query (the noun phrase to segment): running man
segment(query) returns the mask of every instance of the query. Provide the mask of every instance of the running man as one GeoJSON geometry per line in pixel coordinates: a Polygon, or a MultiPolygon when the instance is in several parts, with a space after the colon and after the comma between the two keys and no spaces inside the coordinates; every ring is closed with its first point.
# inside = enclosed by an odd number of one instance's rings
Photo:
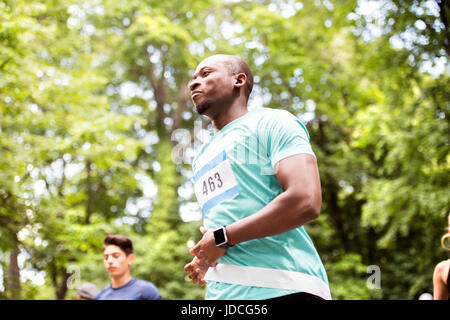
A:
{"type": "Polygon", "coordinates": [[[197,112],[211,119],[214,132],[209,141],[205,143],[193,161],[195,192],[202,210],[204,225],[201,229],[203,236],[190,252],[196,257],[184,267],[193,282],[202,285],[207,282],[206,299],[331,299],[326,272],[319,256],[303,225],[317,218],[321,207],[321,191],[319,174],[315,155],[311,147],[307,130],[299,120],[287,111],[264,108],[247,109],[247,104],[253,85],[253,76],[248,64],[239,57],[226,55],[214,55],[202,61],[196,69],[190,84],[191,96],[197,112]]]}
{"type": "Polygon", "coordinates": [[[107,286],[96,296],[95,300],[161,300],[160,293],[153,283],[131,277],[130,268],[134,258],[132,240],[122,235],[108,235],[104,240],[103,252],[104,254],[104,265],[109,274],[112,282],[107,286]]]}

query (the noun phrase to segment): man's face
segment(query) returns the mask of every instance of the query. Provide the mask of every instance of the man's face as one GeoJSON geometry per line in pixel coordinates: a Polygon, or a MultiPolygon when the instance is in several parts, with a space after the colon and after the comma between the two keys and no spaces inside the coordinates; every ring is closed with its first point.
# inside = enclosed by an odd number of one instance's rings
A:
{"type": "Polygon", "coordinates": [[[133,254],[126,255],[124,251],[119,247],[115,245],[107,245],[104,250],[104,265],[111,277],[115,277],[120,276],[129,271],[131,265],[134,257],[133,254]]]}
{"type": "Polygon", "coordinates": [[[206,115],[211,118],[219,111],[222,105],[226,105],[232,97],[234,87],[233,82],[233,75],[231,75],[228,69],[223,63],[223,58],[215,57],[213,56],[202,61],[196,69],[191,82],[189,86],[191,91],[191,98],[199,114],[206,115]]]}

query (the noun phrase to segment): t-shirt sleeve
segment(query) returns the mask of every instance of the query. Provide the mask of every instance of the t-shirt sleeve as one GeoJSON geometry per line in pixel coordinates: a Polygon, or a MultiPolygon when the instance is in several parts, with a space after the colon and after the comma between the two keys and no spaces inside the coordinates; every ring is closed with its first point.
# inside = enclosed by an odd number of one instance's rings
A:
{"type": "Polygon", "coordinates": [[[160,294],[156,286],[151,283],[146,283],[146,284],[143,289],[142,294],[142,300],[160,300],[162,299],[160,294]]]}
{"type": "Polygon", "coordinates": [[[286,111],[282,111],[272,117],[269,121],[267,133],[267,151],[272,167],[274,167],[276,163],[285,158],[298,154],[309,154],[316,158],[311,146],[308,132],[305,126],[293,115],[286,111]]]}

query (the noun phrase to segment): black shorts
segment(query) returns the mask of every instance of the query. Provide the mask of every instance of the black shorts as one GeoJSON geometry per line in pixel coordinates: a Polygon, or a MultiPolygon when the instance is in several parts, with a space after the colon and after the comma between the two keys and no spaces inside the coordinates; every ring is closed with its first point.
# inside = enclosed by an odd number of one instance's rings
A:
{"type": "Polygon", "coordinates": [[[318,296],[304,292],[298,292],[300,293],[296,293],[282,296],[273,298],[267,299],[267,301],[311,301],[326,300],[318,296]]]}

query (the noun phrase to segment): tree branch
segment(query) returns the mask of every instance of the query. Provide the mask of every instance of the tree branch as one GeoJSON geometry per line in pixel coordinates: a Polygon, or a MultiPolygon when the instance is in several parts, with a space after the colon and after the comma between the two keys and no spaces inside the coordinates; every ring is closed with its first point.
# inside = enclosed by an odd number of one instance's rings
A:
{"type": "Polygon", "coordinates": [[[178,106],[174,121],[170,131],[170,137],[173,132],[174,131],[180,127],[182,120],[182,116],[184,112],[187,108],[187,106],[189,99],[189,94],[188,87],[187,88],[188,81],[187,80],[183,80],[180,84],[178,90],[178,106]]]}
{"type": "Polygon", "coordinates": [[[450,5],[448,1],[440,0],[441,1],[437,1],[438,6],[440,10],[440,16],[441,20],[444,25],[444,36],[445,38],[443,42],[447,55],[450,56],[450,28],[448,19],[447,14],[447,12],[450,12],[450,5]]]}

